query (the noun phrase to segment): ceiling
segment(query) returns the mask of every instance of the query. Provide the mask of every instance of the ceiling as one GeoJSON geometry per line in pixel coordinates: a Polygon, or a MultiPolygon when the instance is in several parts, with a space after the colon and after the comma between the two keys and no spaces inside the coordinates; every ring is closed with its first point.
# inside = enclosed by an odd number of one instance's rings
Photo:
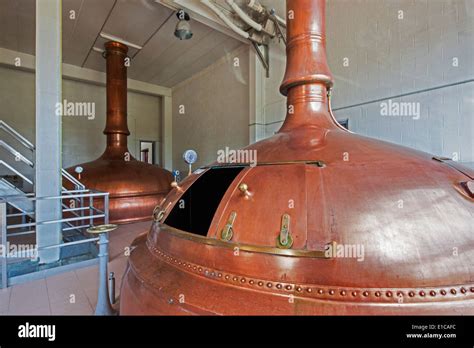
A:
{"type": "MultiPolygon", "coordinates": [[[[62,0],[62,34],[63,62],[74,65],[105,72],[105,63],[100,53],[93,51],[93,47],[102,48],[106,40],[98,35],[103,32],[143,47],[142,51],[130,47],[129,55],[132,59],[128,74],[130,78],[167,87],[172,87],[197,73],[242,44],[241,42],[198,22],[191,19],[191,26],[194,34],[191,40],[180,41],[173,35],[177,20],[174,11],[151,0],[62,0]],[[75,11],[76,19],[70,19],[70,11],[75,11]]],[[[35,54],[35,0],[0,0],[0,47],[33,55],[35,54]]]]}

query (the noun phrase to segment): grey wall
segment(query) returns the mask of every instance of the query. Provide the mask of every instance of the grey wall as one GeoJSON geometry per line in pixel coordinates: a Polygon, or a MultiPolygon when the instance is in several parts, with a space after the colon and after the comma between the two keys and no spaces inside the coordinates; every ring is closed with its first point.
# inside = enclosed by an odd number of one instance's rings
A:
{"type": "Polygon", "coordinates": [[[338,118],[349,118],[350,128],[355,132],[405,145],[438,155],[453,157],[465,162],[474,161],[473,141],[474,131],[474,13],[471,0],[444,0],[386,1],[365,0],[355,1],[328,1],[328,56],[331,68],[336,77],[333,107],[338,118]],[[382,117],[380,104],[385,101],[377,99],[419,103],[421,112],[418,120],[408,117],[382,117]],[[349,57],[349,67],[343,67],[343,57],[349,57]],[[453,58],[458,59],[458,67],[453,66],[453,58]],[[399,19],[399,11],[403,11],[403,19],[399,19]],[[410,94],[400,98],[393,97],[402,94],[410,94]],[[351,106],[362,102],[362,106],[351,106]]]}
{"type": "Polygon", "coordinates": [[[195,167],[217,161],[217,151],[227,146],[232,149],[238,149],[249,144],[249,138],[248,130],[249,112],[248,101],[249,97],[248,74],[248,46],[242,46],[194,76],[173,88],[172,96],[173,102],[173,164],[175,168],[185,172],[187,168],[182,159],[182,153],[189,148],[197,151],[199,160],[195,167]],[[180,105],[184,106],[185,113],[180,115],[179,111],[180,105]],[[238,58],[239,66],[234,67],[234,58],[238,58]]]}
{"type": "MultiPolygon", "coordinates": [[[[64,116],[62,120],[63,132],[62,136],[63,168],[76,164],[92,160],[100,156],[105,148],[105,136],[102,132],[105,126],[106,108],[106,100],[105,87],[98,85],[63,79],[63,99],[73,102],[95,102],[95,118],[90,120],[85,117],[71,116],[64,116]]],[[[0,67],[0,118],[15,128],[28,139],[35,144],[35,90],[34,73],[0,67]]],[[[155,154],[155,159],[159,164],[160,156],[161,124],[161,98],[149,95],[128,92],[128,124],[131,134],[128,139],[129,149],[133,156],[138,157],[139,149],[139,140],[149,140],[157,142],[155,154]]],[[[25,171],[31,176],[33,171],[22,165],[13,161],[16,168],[20,168],[25,171]]],[[[4,150],[0,148],[0,160],[10,158],[4,150]]],[[[13,144],[13,140],[2,131],[0,137],[13,144]]],[[[0,167],[0,175],[9,173],[0,167]]],[[[21,151],[26,155],[27,151],[21,151]]]]}
{"type": "MultiPolygon", "coordinates": [[[[102,154],[105,148],[106,137],[102,132],[105,126],[106,118],[106,95],[105,87],[75,81],[63,80],[63,99],[74,102],[91,101],[96,103],[96,117],[92,121],[85,117],[63,117],[63,166],[68,167],[72,165],[93,160],[102,154]]],[[[132,155],[139,159],[139,140],[157,141],[155,152],[155,161],[159,162],[159,148],[161,136],[161,100],[157,97],[130,92],[128,92],[128,127],[131,133],[128,139],[128,146],[132,155]]]]}
{"type": "MultiPolygon", "coordinates": [[[[332,106],[338,119],[349,119],[350,129],[354,132],[408,146],[438,155],[455,157],[464,162],[474,161],[474,14],[471,0],[401,0],[397,1],[363,0],[329,0],[327,4],[327,35],[328,61],[335,78],[332,106]],[[390,99],[394,101],[420,103],[420,118],[416,121],[411,117],[389,117],[381,115],[381,103],[390,99]],[[458,59],[458,67],[453,67],[453,57],[458,59]],[[349,66],[343,66],[344,57],[349,59],[349,66]],[[403,11],[403,19],[398,19],[399,11],[403,11]],[[410,94],[404,97],[394,98],[399,94],[410,94]]],[[[282,45],[273,44],[271,48],[271,79],[265,79],[265,94],[263,115],[265,136],[270,136],[281,126],[285,113],[285,99],[278,95],[278,87],[284,74],[285,54],[282,45]]],[[[271,6],[276,6],[280,13],[284,13],[284,1],[266,1],[271,6]]]]}
{"type": "MultiPolygon", "coordinates": [[[[35,77],[33,73],[5,68],[0,66],[0,118],[16,129],[26,138],[34,144],[35,142],[35,129],[34,125],[35,119],[35,77]]],[[[22,162],[16,162],[5,149],[0,148],[0,158],[25,174],[34,181],[34,170],[22,162]]],[[[0,138],[14,147],[27,158],[34,162],[34,157],[32,153],[24,148],[17,142],[3,131],[0,130],[0,138]]],[[[0,175],[11,175],[14,174],[0,165],[0,175]]]]}

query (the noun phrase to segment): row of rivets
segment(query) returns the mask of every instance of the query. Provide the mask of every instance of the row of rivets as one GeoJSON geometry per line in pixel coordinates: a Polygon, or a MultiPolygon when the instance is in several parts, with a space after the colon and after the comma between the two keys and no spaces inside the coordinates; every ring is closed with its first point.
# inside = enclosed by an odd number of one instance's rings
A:
{"type": "MultiPolygon", "coordinates": [[[[259,281],[252,279],[248,280],[244,277],[239,277],[235,275],[232,275],[232,282],[248,283],[250,286],[255,284],[260,287],[265,286],[270,289],[274,287],[279,290],[285,289],[285,290],[290,291],[294,289],[298,292],[306,291],[308,293],[313,293],[313,287],[294,286],[289,284],[285,285],[279,283],[269,282],[259,281]]],[[[189,263],[183,262],[166,254],[155,247],[151,248],[160,256],[171,263],[175,263],[186,268],[192,269],[201,273],[203,272],[203,268],[189,263]]],[[[221,273],[206,269],[205,268],[204,273],[213,277],[217,275],[218,279],[223,277],[226,281],[231,279],[231,275],[227,274],[225,276],[221,273]]],[[[364,297],[368,297],[372,292],[366,291],[352,291],[351,295],[356,298],[360,293],[364,297]]],[[[416,292],[412,290],[407,292],[408,296],[412,298],[416,296],[416,292]]],[[[338,295],[345,297],[347,294],[347,290],[339,290],[338,295]]],[[[389,298],[393,297],[393,291],[386,291],[385,296],[389,298]]],[[[417,293],[421,297],[426,297],[426,291],[421,290],[417,293]]],[[[325,293],[324,289],[318,287],[317,292],[320,296],[325,293]]],[[[333,289],[329,289],[328,294],[333,297],[337,292],[333,289]]],[[[438,293],[434,290],[430,290],[429,295],[434,298],[438,293]]],[[[459,290],[462,294],[466,294],[468,291],[465,287],[461,287],[459,290]]],[[[373,294],[377,297],[382,297],[382,292],[376,290],[373,294]]],[[[453,295],[457,295],[457,289],[452,288],[448,291],[453,295]]],[[[438,292],[443,296],[447,295],[446,289],[442,289],[438,292]]],[[[405,295],[405,293],[401,291],[396,292],[397,297],[401,297],[405,295]]],[[[470,287],[469,291],[474,294],[474,287],[470,287]]]]}

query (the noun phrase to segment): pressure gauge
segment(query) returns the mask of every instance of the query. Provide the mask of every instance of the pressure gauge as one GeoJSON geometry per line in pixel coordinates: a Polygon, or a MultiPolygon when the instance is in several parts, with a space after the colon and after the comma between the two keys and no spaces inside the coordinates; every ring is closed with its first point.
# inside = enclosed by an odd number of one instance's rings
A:
{"type": "Polygon", "coordinates": [[[197,160],[198,156],[196,152],[196,151],[189,149],[191,150],[186,150],[183,154],[183,158],[186,163],[190,165],[195,163],[197,160]]]}
{"type": "Polygon", "coordinates": [[[77,166],[77,168],[76,166],[74,170],[78,175],[78,180],[81,180],[81,174],[83,171],[83,167],[79,166],[77,166]]]}

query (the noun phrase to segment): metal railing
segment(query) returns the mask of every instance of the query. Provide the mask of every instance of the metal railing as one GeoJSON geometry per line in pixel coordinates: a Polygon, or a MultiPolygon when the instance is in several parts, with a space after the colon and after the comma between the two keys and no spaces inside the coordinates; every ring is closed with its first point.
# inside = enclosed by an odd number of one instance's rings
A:
{"type": "Polygon", "coordinates": [[[0,146],[7,150],[11,155],[15,157],[15,160],[21,161],[31,167],[35,167],[34,166],[33,162],[28,159],[15,149],[4,141],[2,140],[0,140],[0,146]]]}
{"type": "MultiPolygon", "coordinates": [[[[25,148],[29,151],[34,155],[35,151],[35,147],[32,143],[4,121],[0,119],[0,130],[3,130],[17,141],[25,148]]],[[[10,155],[14,157],[16,161],[21,161],[33,169],[35,162],[28,159],[15,148],[9,144],[2,140],[0,140],[0,147],[4,148],[10,155]]],[[[26,182],[34,187],[33,179],[28,178],[25,174],[16,169],[4,161],[0,159],[0,165],[5,167],[11,172],[23,179],[26,182]]]]}
{"type": "Polygon", "coordinates": [[[71,183],[72,183],[76,191],[77,190],[85,190],[86,188],[80,181],[75,178],[63,168],[61,170],[63,179],[65,179],[71,183]]]}
{"type": "MultiPolygon", "coordinates": [[[[15,200],[25,199],[25,196],[12,195],[0,198],[0,232],[2,249],[1,262],[1,274],[2,276],[1,287],[4,288],[8,286],[8,245],[8,238],[12,237],[37,233],[37,226],[56,224],[61,224],[61,230],[65,231],[73,229],[82,230],[94,225],[95,220],[102,219],[106,225],[109,221],[109,193],[90,190],[73,190],[63,192],[59,196],[36,197],[34,196],[26,197],[33,202],[57,200],[63,206],[61,218],[41,221],[38,222],[35,215],[35,221],[18,223],[14,224],[7,224],[7,219],[9,218],[22,216],[28,214],[25,212],[7,214],[7,205],[14,205],[15,200]],[[88,204],[75,207],[68,207],[64,208],[62,201],[69,199],[77,199],[81,202],[88,202],[88,204]],[[95,198],[103,199],[103,211],[94,206],[95,198]],[[71,224],[75,222],[80,222],[80,225],[72,225],[64,229],[63,224],[67,223],[71,224]],[[64,215],[73,215],[69,217],[64,217],[64,215]],[[19,232],[14,232],[17,230],[23,230],[19,232]]],[[[36,254],[40,251],[53,249],[85,243],[96,242],[100,238],[87,238],[69,242],[62,242],[55,244],[40,247],[36,247],[36,254]]]]}
{"type": "Polygon", "coordinates": [[[7,163],[2,160],[0,160],[0,165],[2,165],[4,166],[12,172],[20,177],[25,181],[31,185],[33,185],[33,181],[28,178],[19,171],[14,168],[7,163]]]}
{"type": "MultiPolygon", "coordinates": [[[[4,121],[0,119],[0,130],[3,130],[11,136],[21,144],[34,155],[35,153],[35,147],[32,143],[4,121]]],[[[0,139],[0,147],[2,147],[11,155],[15,157],[15,160],[23,162],[33,169],[34,165],[34,162],[28,159],[12,146],[0,139]]],[[[63,179],[71,183],[75,190],[86,190],[85,186],[78,180],[64,169],[61,169],[61,174],[63,179]]],[[[4,161],[0,159],[0,165],[2,165],[31,185],[34,185],[33,180],[28,178],[23,174],[19,171],[4,161]]],[[[67,188],[62,187],[63,191],[67,191],[67,188]]]]}
{"type": "Polygon", "coordinates": [[[0,129],[4,130],[5,132],[9,134],[22,144],[25,147],[32,151],[33,151],[35,150],[35,146],[27,139],[18,132],[12,127],[2,120],[0,120],[0,129]]]}
{"type": "MultiPolygon", "coordinates": [[[[35,153],[35,147],[32,143],[4,121],[0,119],[0,129],[3,130],[10,135],[34,155],[35,153]]],[[[0,140],[0,146],[7,150],[17,160],[23,162],[33,169],[34,163],[24,156],[13,147],[2,140],[0,140]]],[[[65,181],[69,182],[75,190],[86,190],[86,187],[78,180],[64,169],[61,169],[61,174],[64,182],[65,181]]],[[[0,160],[0,164],[7,168],[10,171],[21,178],[26,182],[34,187],[34,182],[21,172],[2,160],[0,160]]],[[[66,230],[75,228],[70,221],[66,221],[65,224],[67,225],[66,230]]],[[[74,198],[78,205],[83,206],[83,198],[74,198]]],[[[66,187],[62,186],[62,194],[70,194],[70,191],[66,187]]],[[[83,216],[83,213],[77,214],[77,212],[70,212],[76,215],[76,217],[83,216]]],[[[67,209],[66,205],[62,204],[63,209],[67,209]]],[[[23,212],[26,213],[31,216],[31,212],[23,212]]],[[[21,211],[17,206],[16,208],[21,211]]]]}

